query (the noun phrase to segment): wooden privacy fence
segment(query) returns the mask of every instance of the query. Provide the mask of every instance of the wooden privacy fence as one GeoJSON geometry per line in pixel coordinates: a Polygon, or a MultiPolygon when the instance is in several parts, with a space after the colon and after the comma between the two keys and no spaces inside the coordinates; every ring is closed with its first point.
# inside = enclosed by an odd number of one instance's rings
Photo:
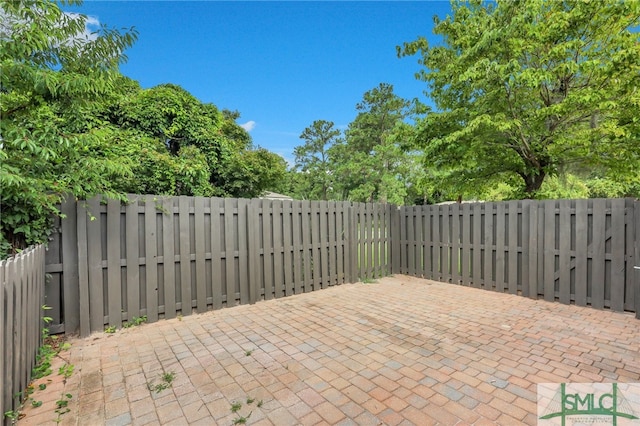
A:
{"type": "Polygon", "coordinates": [[[388,205],[339,202],[228,199],[196,197],[170,197],[130,195],[127,203],[96,198],[86,201],[67,201],[60,207],[65,216],[49,246],[47,268],[52,284],[47,290],[47,302],[58,307],[52,311],[56,332],[80,332],[81,336],[145,316],[149,322],[199,312],[317,290],[342,283],[379,277],[390,274],[391,248],[389,244],[391,215],[398,213],[388,205]]]}
{"type": "Polygon", "coordinates": [[[67,201],[60,207],[65,215],[48,247],[46,272],[52,275],[47,291],[47,304],[52,306],[53,332],[79,332],[83,336],[145,315],[150,322],[182,315],[317,290],[334,285],[398,273],[565,303],[636,312],[640,319],[640,272],[632,267],[640,264],[640,203],[630,199],[552,200],[397,207],[391,205],[338,202],[226,199],[195,197],[169,197],[130,195],[128,203],[97,198],[86,201],[67,201]]]}
{"type": "Polygon", "coordinates": [[[634,270],[634,265],[640,265],[640,203],[631,199],[590,199],[580,200],[512,201],[506,202],[404,207],[400,208],[400,264],[397,272],[436,280],[553,301],[597,308],[609,308],[616,311],[636,311],[636,317],[640,318],[640,271],[634,270]]]}
{"type": "Polygon", "coordinates": [[[35,364],[37,352],[41,342],[41,330],[43,325],[41,319],[45,285],[45,246],[37,245],[24,251],[16,256],[0,262],[0,341],[2,345],[0,349],[0,414],[16,410],[21,400],[21,392],[26,389],[30,379],[31,372],[35,364]]]}

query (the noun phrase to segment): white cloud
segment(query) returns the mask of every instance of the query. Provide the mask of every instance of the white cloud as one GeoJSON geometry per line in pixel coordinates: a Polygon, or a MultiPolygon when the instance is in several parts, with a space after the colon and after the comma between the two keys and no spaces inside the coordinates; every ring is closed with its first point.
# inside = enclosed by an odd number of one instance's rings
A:
{"type": "Polygon", "coordinates": [[[256,126],[256,122],[251,120],[243,124],[240,124],[240,126],[248,132],[251,132],[256,126]]]}
{"type": "MultiPolygon", "coordinates": [[[[71,43],[76,41],[85,42],[95,41],[98,37],[97,31],[100,29],[100,23],[97,17],[90,16],[84,16],[84,30],[72,36],[66,43],[71,43]]],[[[13,36],[14,24],[28,22],[6,11],[0,6],[0,39],[4,40],[9,39],[13,36]]],[[[71,20],[79,19],[82,15],[72,12],[63,12],[64,18],[71,20]]],[[[62,25],[63,21],[59,21],[58,25],[62,25]]]]}
{"type": "MultiPolygon", "coordinates": [[[[98,31],[100,27],[100,23],[97,17],[89,16],[85,16],[85,28],[83,32],[76,35],[73,39],[80,40],[95,41],[98,37],[97,31],[98,31]]],[[[65,15],[69,16],[72,19],[76,19],[80,17],[80,14],[75,13],[71,12],[65,12],[65,15]]]]}

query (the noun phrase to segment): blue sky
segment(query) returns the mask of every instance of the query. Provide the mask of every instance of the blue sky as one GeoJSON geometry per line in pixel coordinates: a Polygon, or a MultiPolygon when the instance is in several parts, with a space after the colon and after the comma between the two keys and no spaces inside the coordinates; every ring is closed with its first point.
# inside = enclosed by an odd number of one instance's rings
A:
{"type": "Polygon", "coordinates": [[[393,84],[397,95],[406,98],[418,97],[424,100],[425,83],[415,80],[414,75],[420,68],[416,57],[397,59],[395,47],[420,36],[432,38],[433,15],[445,16],[450,10],[449,3],[440,1],[405,2],[289,2],[145,1],[86,1],[83,5],[65,10],[83,13],[110,27],[121,28],[134,26],[139,32],[139,40],[126,52],[130,60],[120,68],[123,74],[139,81],[144,89],[163,83],[179,84],[202,101],[241,112],[239,122],[249,129],[254,143],[281,155],[291,162],[293,148],[302,143],[298,135],[316,119],[330,120],[343,130],[356,116],[355,106],[365,92],[384,82],[393,84]]]}

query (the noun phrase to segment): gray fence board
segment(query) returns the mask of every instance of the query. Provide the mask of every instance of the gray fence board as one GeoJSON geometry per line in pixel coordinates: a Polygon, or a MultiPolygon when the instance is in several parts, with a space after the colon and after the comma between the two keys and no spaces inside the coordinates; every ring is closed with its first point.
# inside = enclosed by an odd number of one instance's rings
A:
{"type": "Polygon", "coordinates": [[[312,263],[313,253],[311,222],[312,218],[311,203],[307,202],[302,204],[301,228],[302,232],[303,261],[304,291],[307,292],[311,291],[313,288],[312,263]]]}
{"type": "MultiPolygon", "coordinates": [[[[64,305],[63,296],[64,292],[62,288],[64,281],[62,251],[62,233],[61,218],[55,215],[52,219],[53,231],[49,238],[49,242],[46,248],[47,258],[47,262],[45,271],[49,275],[48,280],[48,284],[45,289],[45,302],[49,308],[46,315],[52,319],[49,328],[51,333],[65,333],[63,309],[64,305]]],[[[79,202],[76,204],[84,206],[84,202],[79,202]]],[[[85,209],[82,214],[86,214],[85,209]]]]}
{"type": "Polygon", "coordinates": [[[605,204],[601,202],[592,202],[593,213],[591,255],[592,268],[590,277],[591,279],[591,306],[600,309],[604,308],[604,302],[605,294],[604,290],[605,274],[605,251],[606,229],[605,204]]]}
{"type": "Polygon", "coordinates": [[[611,242],[610,246],[611,260],[611,270],[610,303],[610,308],[615,311],[624,311],[625,285],[625,248],[625,199],[615,199],[611,201],[611,242]]]}
{"type": "Polygon", "coordinates": [[[441,206],[434,206],[433,213],[430,218],[431,220],[429,226],[433,235],[432,256],[431,262],[433,270],[433,279],[440,281],[442,281],[443,277],[442,264],[443,266],[443,254],[441,226],[442,222],[441,210],[441,206]]]}
{"type": "MultiPolygon", "coordinates": [[[[125,208],[125,226],[127,230],[132,230],[132,232],[127,232],[125,249],[126,251],[126,280],[127,284],[126,289],[127,319],[130,320],[134,317],[140,317],[140,271],[139,258],[138,218],[139,214],[138,196],[129,195],[127,204],[125,208]]],[[[88,333],[81,331],[81,335],[87,335],[88,333]]]]}
{"type": "Polygon", "coordinates": [[[461,258],[461,273],[462,275],[461,284],[466,285],[471,285],[470,274],[472,246],[471,239],[471,213],[469,203],[462,204],[462,222],[461,245],[462,249],[461,258]]]}
{"type": "MultiPolygon", "coordinates": [[[[175,248],[174,204],[172,198],[164,198],[161,203],[162,215],[162,231],[163,263],[162,263],[164,282],[164,315],[166,319],[175,318],[178,310],[177,305],[178,293],[176,287],[176,263],[175,248]]],[[[135,278],[129,284],[135,287],[139,279],[135,278]]],[[[136,262],[136,270],[139,269],[136,262]]]]}
{"type": "Polygon", "coordinates": [[[493,276],[494,256],[494,213],[495,203],[484,203],[484,241],[483,264],[483,287],[486,289],[493,289],[494,280],[493,276]]]}
{"type": "Polygon", "coordinates": [[[508,266],[507,281],[506,287],[507,287],[510,294],[517,294],[519,285],[519,270],[518,266],[521,259],[519,260],[519,243],[518,235],[521,233],[518,225],[519,207],[519,203],[516,201],[511,201],[507,203],[508,212],[507,215],[507,225],[508,229],[507,233],[508,245],[508,257],[507,262],[508,266]]]}
{"type": "Polygon", "coordinates": [[[320,227],[319,238],[319,255],[320,263],[319,268],[321,284],[321,288],[325,288],[329,286],[329,265],[328,252],[329,248],[328,225],[328,201],[321,201],[319,204],[319,223],[320,227]]]}
{"type": "Polygon", "coordinates": [[[222,270],[222,245],[221,238],[223,223],[221,217],[222,199],[218,198],[212,198],[210,202],[211,226],[211,272],[212,282],[211,286],[212,296],[212,305],[213,309],[218,309],[222,307],[223,301],[222,270]]]}
{"type": "MultiPolygon", "coordinates": [[[[205,198],[201,197],[194,197],[194,225],[195,229],[194,233],[195,243],[195,269],[196,291],[196,303],[197,311],[201,313],[207,311],[206,271],[205,242],[206,237],[205,226],[205,198]]],[[[248,301],[248,293],[246,302],[248,301]]]]}
{"type": "Polygon", "coordinates": [[[102,244],[100,242],[102,238],[101,226],[102,218],[100,211],[99,199],[96,198],[86,201],[87,214],[83,215],[87,223],[87,253],[88,259],[89,281],[86,283],[89,287],[90,313],[91,331],[102,331],[105,323],[104,318],[104,293],[102,263],[102,244]]]}
{"type": "Polygon", "coordinates": [[[107,279],[106,288],[108,304],[107,312],[108,316],[108,322],[110,326],[120,326],[122,322],[122,294],[121,271],[120,258],[121,260],[120,243],[120,202],[117,200],[107,200],[107,207],[106,215],[107,227],[107,279]]]}
{"type": "Polygon", "coordinates": [[[320,266],[321,259],[319,243],[320,244],[319,236],[320,232],[319,225],[319,203],[314,201],[310,202],[309,219],[310,227],[308,228],[308,232],[309,242],[308,246],[309,250],[309,269],[310,273],[309,278],[309,291],[314,291],[320,289],[320,266]]]}
{"type": "Polygon", "coordinates": [[[495,245],[495,291],[504,292],[506,283],[505,282],[505,256],[506,258],[505,243],[506,236],[505,225],[507,215],[506,208],[507,203],[497,203],[496,208],[495,245]]]}
{"type": "MultiPolygon", "coordinates": [[[[413,276],[417,276],[416,267],[416,263],[421,261],[420,259],[416,259],[421,251],[421,247],[417,246],[423,244],[423,241],[407,241],[407,273],[413,276]]],[[[409,240],[411,235],[421,235],[421,231],[417,230],[420,225],[416,223],[420,221],[420,214],[416,215],[416,209],[409,209],[409,213],[406,220],[407,234],[407,239],[409,240]]]]}
{"type": "Polygon", "coordinates": [[[544,215],[543,228],[544,249],[542,253],[542,261],[544,266],[543,281],[543,296],[545,300],[550,301],[555,300],[555,246],[556,240],[555,233],[556,229],[555,222],[555,200],[544,201],[542,213],[544,215]]]}
{"type": "Polygon", "coordinates": [[[66,216],[66,220],[62,220],[61,224],[62,240],[62,254],[64,283],[63,287],[64,296],[63,300],[64,304],[63,308],[65,325],[69,326],[71,330],[75,330],[79,328],[79,301],[78,252],[77,243],[78,239],[77,230],[77,210],[74,204],[70,203],[63,203],[61,207],[61,213],[66,216]]]}
{"type": "Polygon", "coordinates": [[[224,244],[225,272],[224,293],[226,297],[226,307],[236,306],[235,299],[235,242],[233,236],[233,232],[235,228],[234,223],[234,200],[226,198],[224,200],[224,221],[225,225],[224,230],[224,244]]]}
{"type": "Polygon", "coordinates": [[[284,279],[285,295],[289,296],[294,294],[293,263],[293,255],[292,232],[293,224],[292,201],[286,200],[288,201],[283,201],[283,237],[284,269],[284,279]]]}
{"type": "Polygon", "coordinates": [[[625,239],[626,245],[625,250],[627,262],[626,261],[625,276],[625,300],[624,309],[630,311],[634,311],[635,303],[635,296],[640,298],[640,294],[636,296],[634,289],[636,271],[633,267],[637,264],[640,267],[640,262],[634,264],[634,242],[637,237],[640,239],[640,231],[635,231],[634,227],[635,223],[635,215],[640,213],[640,212],[634,212],[634,201],[631,199],[625,199],[625,239]],[[635,232],[639,233],[636,238],[635,232]]]}
{"type": "Polygon", "coordinates": [[[248,298],[248,302],[252,304],[259,300],[261,287],[260,268],[260,254],[261,250],[259,230],[260,218],[260,200],[256,199],[251,199],[247,207],[247,221],[248,243],[248,277],[249,281],[248,286],[249,291],[248,298]]]}
{"type": "Polygon", "coordinates": [[[570,304],[571,300],[571,243],[573,239],[571,221],[571,204],[569,200],[560,200],[558,205],[559,207],[559,225],[557,231],[557,237],[559,240],[559,254],[558,258],[559,278],[559,301],[564,304],[570,304]]]}
{"type": "Polygon", "coordinates": [[[481,239],[482,227],[482,204],[478,203],[473,203],[473,230],[472,249],[473,253],[472,262],[472,286],[480,289],[482,280],[482,266],[481,262],[482,258],[482,243],[481,239]]]}
{"type": "Polygon", "coordinates": [[[408,274],[408,267],[407,263],[408,257],[408,243],[409,245],[407,227],[408,208],[398,210],[399,221],[398,219],[399,236],[398,240],[399,254],[398,258],[399,268],[398,272],[402,274],[408,274]]]}
{"type": "Polygon", "coordinates": [[[460,233],[461,216],[460,205],[456,203],[451,208],[451,222],[452,226],[451,251],[451,282],[455,284],[460,284],[461,280],[461,263],[460,254],[461,250],[460,233]]]}
{"type": "Polygon", "coordinates": [[[283,297],[285,293],[283,262],[283,201],[279,200],[275,200],[273,203],[273,247],[274,252],[273,259],[274,283],[274,295],[276,298],[283,297]]]}
{"type": "Polygon", "coordinates": [[[293,280],[292,289],[295,294],[299,294],[303,292],[304,287],[302,258],[303,256],[303,249],[301,223],[301,218],[302,214],[300,201],[292,201],[291,206],[291,229],[292,251],[292,268],[293,280]]]}
{"type": "Polygon", "coordinates": [[[26,304],[26,296],[29,274],[25,265],[28,261],[29,257],[25,257],[23,261],[14,263],[14,276],[23,277],[15,288],[14,292],[15,298],[15,305],[20,308],[14,310],[15,321],[17,322],[13,336],[14,362],[15,369],[13,373],[14,377],[13,383],[21,390],[26,388],[26,378],[24,378],[26,369],[25,364],[26,357],[25,350],[24,339],[27,329],[26,304]]]}
{"type": "Polygon", "coordinates": [[[350,282],[346,276],[348,274],[345,270],[345,249],[347,242],[347,235],[345,223],[345,207],[344,203],[336,203],[336,229],[337,251],[336,255],[337,259],[336,269],[337,279],[337,283],[340,284],[350,282]]]}
{"type": "Polygon", "coordinates": [[[263,228],[263,243],[264,251],[263,260],[264,276],[265,300],[273,299],[274,295],[273,266],[273,258],[275,245],[273,241],[273,223],[275,219],[273,214],[272,205],[272,201],[268,200],[263,200],[262,208],[263,228]]]}
{"type": "MultiPolygon", "coordinates": [[[[157,248],[158,244],[157,239],[157,223],[156,204],[155,197],[151,195],[147,195],[144,200],[144,222],[145,236],[144,240],[145,248],[145,288],[144,292],[145,296],[146,315],[149,322],[153,322],[157,321],[159,317],[158,288],[158,269],[157,248]]],[[[116,326],[120,326],[119,322],[110,323],[110,325],[116,326]]]]}
{"type": "Polygon", "coordinates": [[[249,303],[249,284],[248,261],[249,254],[247,228],[247,213],[248,199],[238,199],[238,206],[237,229],[235,236],[238,244],[238,258],[237,262],[238,268],[238,291],[240,292],[239,299],[241,304],[245,304],[249,303]]]}
{"type": "Polygon", "coordinates": [[[576,245],[575,250],[576,254],[574,280],[575,284],[575,303],[579,306],[587,306],[588,288],[588,245],[589,233],[588,200],[576,200],[576,245]]]}
{"type": "Polygon", "coordinates": [[[529,245],[531,230],[530,226],[531,222],[530,213],[531,215],[530,202],[526,201],[521,202],[521,217],[519,223],[519,229],[521,233],[521,237],[519,244],[522,250],[521,263],[521,295],[524,297],[531,297],[530,292],[530,261],[529,245]]]}
{"type": "MultiPolygon", "coordinates": [[[[2,366],[2,385],[3,407],[17,407],[19,403],[14,393],[21,390],[19,382],[16,382],[15,374],[20,371],[15,367],[15,354],[16,346],[13,338],[17,334],[14,329],[15,325],[15,310],[19,308],[15,301],[15,295],[16,289],[20,284],[16,286],[16,282],[21,278],[18,274],[18,270],[15,259],[10,260],[1,262],[0,273],[2,273],[2,285],[0,289],[4,295],[2,306],[6,306],[5,316],[0,317],[3,323],[1,327],[4,335],[2,340],[3,346],[1,349],[4,354],[2,366]],[[7,393],[9,389],[12,393],[7,393]]],[[[3,413],[9,410],[3,409],[3,413]]]]}
{"type": "Polygon", "coordinates": [[[440,268],[441,275],[440,276],[440,281],[446,282],[450,282],[451,276],[450,271],[451,265],[450,254],[451,250],[450,243],[450,206],[443,206],[438,208],[441,214],[441,220],[442,222],[440,251],[441,255],[440,268]]]}
{"type": "Polygon", "coordinates": [[[372,265],[373,275],[377,278],[383,275],[382,271],[383,269],[380,260],[381,241],[380,234],[382,230],[381,222],[382,222],[381,216],[383,215],[381,208],[382,206],[378,204],[372,204],[372,246],[373,252],[370,261],[372,265]]]}
{"type": "Polygon", "coordinates": [[[190,315],[192,311],[191,276],[190,259],[190,240],[189,217],[189,200],[185,195],[178,198],[178,245],[179,251],[180,303],[180,310],[182,315],[190,315]]]}
{"type": "Polygon", "coordinates": [[[335,201],[326,201],[326,238],[325,242],[326,246],[324,250],[326,257],[326,286],[333,286],[336,284],[335,275],[335,270],[334,272],[336,262],[335,255],[336,242],[335,235],[335,201]]]}
{"type": "Polygon", "coordinates": [[[90,335],[90,308],[89,289],[87,284],[80,285],[80,283],[88,283],[89,278],[87,246],[88,237],[87,230],[87,224],[82,215],[86,213],[80,204],[76,204],[77,216],[76,215],[77,225],[77,239],[76,243],[78,254],[78,277],[79,313],[79,323],[78,327],[82,336],[90,335]],[[78,221],[78,218],[83,219],[78,221]]]}
{"type": "Polygon", "coordinates": [[[528,251],[529,255],[528,260],[528,296],[534,299],[538,299],[538,260],[539,254],[542,255],[538,247],[538,242],[540,233],[538,216],[539,210],[537,203],[530,202],[528,203],[529,211],[529,238],[528,251]]]}

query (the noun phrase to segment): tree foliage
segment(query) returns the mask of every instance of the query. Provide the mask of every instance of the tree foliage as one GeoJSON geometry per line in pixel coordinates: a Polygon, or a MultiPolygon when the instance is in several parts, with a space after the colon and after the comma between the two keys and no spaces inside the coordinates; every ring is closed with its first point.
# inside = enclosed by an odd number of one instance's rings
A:
{"type": "MultiPolygon", "coordinates": [[[[86,31],[86,16],[62,12],[58,3],[46,0],[0,1],[0,133],[3,137],[0,141],[0,257],[35,243],[46,241],[50,231],[52,214],[60,214],[56,207],[64,196],[83,198],[97,194],[120,198],[127,192],[179,195],[254,197],[277,185],[285,173],[286,165],[280,156],[252,145],[250,135],[235,122],[240,113],[220,110],[214,105],[201,102],[179,86],[168,84],[142,90],[138,83],[120,74],[118,67],[125,59],[124,50],[133,44],[137,36],[133,29],[120,31],[102,26],[96,33],[86,31]]],[[[81,3],[72,1],[60,5],[81,3]]]]}
{"type": "Polygon", "coordinates": [[[422,203],[423,179],[424,171],[420,166],[417,153],[406,146],[412,134],[412,127],[407,121],[420,112],[421,105],[401,98],[394,93],[392,84],[383,83],[364,93],[362,101],[356,105],[357,116],[343,134],[331,121],[317,120],[304,130],[300,137],[305,142],[294,149],[296,160],[295,169],[289,172],[286,179],[291,186],[283,191],[302,198],[361,201],[401,204],[412,203],[418,198],[422,203]]]}
{"type": "Polygon", "coordinates": [[[340,141],[341,134],[340,130],[336,129],[333,122],[322,120],[315,120],[310,127],[305,128],[300,137],[304,142],[303,144],[294,148],[295,162],[295,167],[301,173],[300,180],[302,181],[299,189],[305,199],[315,199],[328,200],[332,196],[333,186],[332,166],[330,162],[329,152],[330,148],[340,141]]]}
{"type": "MultiPolygon", "coordinates": [[[[121,98],[111,110],[110,122],[122,129],[161,141],[156,151],[151,151],[154,158],[145,159],[150,166],[148,173],[157,168],[152,163],[159,159],[174,172],[167,173],[165,182],[157,181],[160,186],[148,188],[157,193],[161,190],[171,189],[169,195],[191,195],[247,197],[255,197],[271,187],[284,176],[286,166],[282,158],[264,149],[253,147],[249,134],[235,122],[240,113],[219,110],[215,105],[201,102],[181,87],[173,84],[165,84],[135,92],[121,98]]],[[[155,170],[154,174],[162,176],[162,172],[155,170]]]]}
{"type": "Polygon", "coordinates": [[[0,97],[2,146],[0,150],[0,190],[1,224],[0,255],[24,247],[29,244],[46,240],[52,214],[57,212],[55,206],[64,194],[79,196],[96,193],[114,194],[110,181],[128,174],[129,169],[109,152],[101,149],[103,140],[94,126],[78,126],[76,118],[91,108],[92,101],[113,91],[119,75],[117,67],[124,59],[123,51],[135,41],[136,31],[120,32],[103,27],[91,37],[85,37],[86,16],[64,14],[56,4],[48,1],[34,0],[30,1],[1,1],[0,9],[3,19],[0,28],[0,97]]]}
{"type": "MultiPolygon", "coordinates": [[[[430,46],[424,37],[398,47],[399,56],[420,54],[419,63],[424,67],[417,76],[429,84],[429,94],[437,108],[416,125],[415,146],[424,150],[426,167],[443,173],[448,190],[457,194],[472,193],[504,181],[514,187],[516,197],[535,197],[548,176],[561,175],[565,172],[596,169],[608,179],[620,183],[636,175],[640,164],[639,113],[640,109],[640,44],[637,31],[633,31],[640,19],[640,2],[609,0],[589,2],[539,0],[487,2],[475,1],[452,1],[452,14],[441,20],[436,17],[434,33],[442,37],[442,44],[430,46]]],[[[629,188],[636,184],[627,182],[629,188]]]]}
{"type": "Polygon", "coordinates": [[[331,150],[334,167],[335,180],[340,188],[344,199],[370,202],[374,201],[404,204],[411,184],[408,180],[414,159],[412,154],[403,150],[408,127],[405,120],[413,114],[412,103],[397,96],[393,91],[393,85],[386,83],[381,84],[365,93],[362,101],[356,105],[357,115],[346,131],[344,141],[334,146],[331,150]]]}

